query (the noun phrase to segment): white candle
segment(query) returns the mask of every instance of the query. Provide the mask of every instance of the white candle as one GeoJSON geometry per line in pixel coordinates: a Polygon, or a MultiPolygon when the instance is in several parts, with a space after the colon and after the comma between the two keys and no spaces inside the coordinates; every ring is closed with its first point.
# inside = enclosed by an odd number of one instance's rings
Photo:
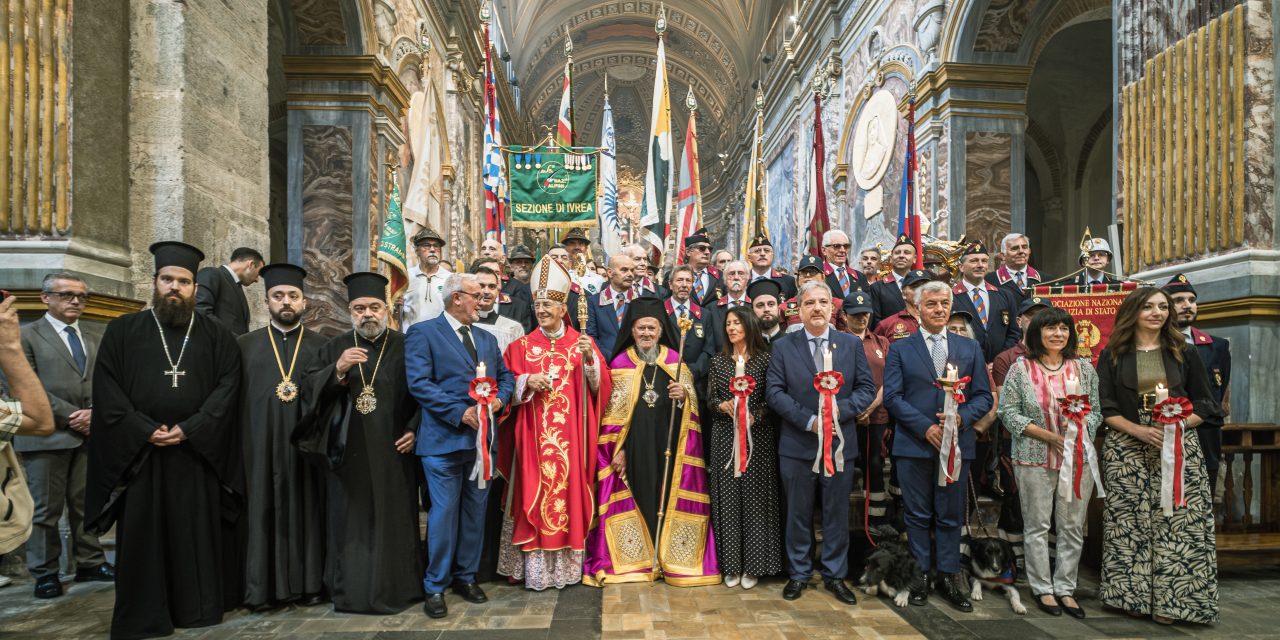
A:
{"type": "Polygon", "coordinates": [[[1065,389],[1066,395],[1079,395],[1079,382],[1077,378],[1072,376],[1065,379],[1065,389]]]}
{"type": "Polygon", "coordinates": [[[484,362],[480,362],[476,369],[476,378],[482,378],[486,377],[486,367],[484,362]]]}
{"type": "Polygon", "coordinates": [[[945,370],[945,380],[954,382],[954,381],[958,380],[958,374],[957,369],[954,364],[948,363],[945,370]]]}
{"type": "Polygon", "coordinates": [[[824,371],[833,371],[832,358],[832,350],[829,346],[823,355],[824,371]]]}
{"type": "Polygon", "coordinates": [[[745,375],[745,361],[743,355],[738,355],[737,358],[735,368],[735,377],[741,377],[745,375]]]}
{"type": "Polygon", "coordinates": [[[1156,405],[1169,399],[1169,393],[1167,388],[1162,384],[1158,383],[1155,389],[1156,405]]]}

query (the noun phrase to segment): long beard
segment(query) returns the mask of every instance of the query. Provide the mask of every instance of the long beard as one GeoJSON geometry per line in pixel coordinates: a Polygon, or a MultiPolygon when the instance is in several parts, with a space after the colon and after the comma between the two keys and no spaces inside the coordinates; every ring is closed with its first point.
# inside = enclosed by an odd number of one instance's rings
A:
{"type": "Polygon", "coordinates": [[[366,339],[371,341],[375,340],[384,333],[387,327],[387,323],[385,319],[379,320],[374,319],[364,321],[352,326],[357,334],[366,339]]]}
{"type": "Polygon", "coordinates": [[[779,318],[775,316],[770,316],[768,317],[760,317],[759,319],[762,330],[766,333],[772,331],[774,327],[778,326],[779,322],[779,318]]]}
{"type": "Polygon", "coordinates": [[[157,291],[153,291],[152,306],[157,318],[163,324],[175,327],[185,327],[191,319],[195,306],[194,295],[190,298],[184,298],[179,295],[176,300],[157,291]]]}
{"type": "Polygon", "coordinates": [[[660,345],[656,343],[652,348],[647,350],[643,349],[637,345],[636,347],[637,353],[646,364],[655,364],[660,352],[660,345]]]}

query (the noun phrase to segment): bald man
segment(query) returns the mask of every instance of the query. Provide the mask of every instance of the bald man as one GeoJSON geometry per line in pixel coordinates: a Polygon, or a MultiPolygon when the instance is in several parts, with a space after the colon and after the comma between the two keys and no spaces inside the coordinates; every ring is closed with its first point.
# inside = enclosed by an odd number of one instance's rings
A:
{"type": "Polygon", "coordinates": [[[633,287],[636,277],[636,262],[629,256],[622,253],[610,257],[608,282],[597,295],[583,293],[588,296],[588,317],[587,334],[593,338],[603,353],[612,353],[614,344],[618,334],[620,324],[627,307],[637,294],[633,287]]]}

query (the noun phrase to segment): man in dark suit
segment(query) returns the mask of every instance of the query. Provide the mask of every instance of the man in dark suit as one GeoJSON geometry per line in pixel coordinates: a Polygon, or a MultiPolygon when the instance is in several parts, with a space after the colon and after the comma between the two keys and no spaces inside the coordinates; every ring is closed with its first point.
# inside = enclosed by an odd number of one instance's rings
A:
{"type": "Polygon", "coordinates": [[[631,244],[623,248],[623,252],[632,258],[635,264],[635,276],[632,287],[636,290],[636,296],[646,295],[666,299],[670,294],[669,289],[658,283],[656,278],[649,275],[650,265],[649,253],[641,244],[631,244]]]}
{"type": "Polygon", "coordinates": [[[204,267],[197,275],[196,310],[219,321],[237,337],[248,332],[250,315],[247,299],[243,289],[257,281],[259,272],[265,261],[259,251],[241,246],[233,251],[228,263],[219,267],[204,267]]]}
{"type": "Polygon", "coordinates": [[[685,264],[691,268],[694,276],[693,299],[702,307],[707,307],[716,301],[725,291],[720,279],[720,271],[711,265],[712,247],[709,238],[705,229],[700,229],[691,235],[683,239],[685,247],[685,264]]]}
{"type": "Polygon", "coordinates": [[[16,436],[12,445],[20,453],[34,503],[33,532],[27,543],[27,567],[35,581],[35,598],[53,598],[64,594],[59,577],[61,546],[58,522],[65,508],[69,518],[76,569],[76,581],[115,581],[114,567],[107,562],[97,536],[85,531],[84,520],[88,448],[82,445],[90,433],[93,365],[102,335],[101,330],[78,323],[89,297],[87,286],[78,275],[55,272],[44,277],[41,299],[48,306],[46,315],[22,328],[21,344],[26,357],[43,385],[53,410],[56,430],[48,437],[16,436]]]}
{"type": "Polygon", "coordinates": [[[617,254],[609,258],[609,281],[598,295],[588,297],[588,321],[586,333],[593,338],[603,353],[612,353],[614,344],[618,335],[619,327],[627,306],[635,296],[633,285],[635,276],[634,261],[626,254],[617,254]]]}
{"type": "Polygon", "coordinates": [[[953,287],[954,310],[967,312],[975,320],[972,324],[977,342],[983,347],[985,362],[992,362],[1002,352],[1016,345],[1021,340],[1021,331],[1016,322],[1020,301],[1006,288],[993,285],[985,280],[990,258],[981,242],[974,242],[966,248],[961,258],[961,278],[953,287]]]}
{"type": "Polygon", "coordinates": [[[721,280],[724,287],[723,295],[713,304],[707,307],[708,324],[715,337],[717,345],[722,345],[728,343],[724,333],[724,326],[729,309],[740,306],[751,307],[751,300],[746,293],[750,269],[746,261],[732,260],[725,265],[721,280]]]}
{"type": "Polygon", "coordinates": [[[773,268],[775,253],[768,236],[761,234],[754,237],[748,249],[747,258],[751,266],[749,277],[750,284],[765,279],[770,279],[776,281],[782,289],[783,300],[795,297],[797,290],[795,279],[791,276],[782,273],[773,268]]]}
{"type": "Polygon", "coordinates": [[[1193,326],[1198,313],[1197,294],[1189,279],[1183,274],[1177,274],[1163,288],[1171,297],[1177,325],[1188,343],[1194,345],[1206,370],[1210,391],[1214,399],[1222,408],[1220,414],[1206,419],[1202,425],[1194,430],[1200,441],[1211,491],[1216,487],[1221,455],[1222,427],[1230,413],[1230,393],[1231,357],[1229,340],[1202,332],[1193,326]]]}
{"type": "Polygon", "coordinates": [[[843,581],[847,577],[849,536],[848,507],[858,449],[856,434],[856,418],[871,405],[877,390],[859,338],[833,329],[829,323],[833,309],[830,289],[822,282],[802,284],[797,297],[804,329],[789,334],[774,343],[766,380],[766,403],[782,419],[778,449],[781,479],[786,500],[785,535],[790,575],[782,596],[788,600],[798,599],[812,574],[813,505],[816,486],[821,486],[822,537],[821,570],[825,587],[843,604],[856,604],[856,597],[843,581]],[[832,465],[829,469],[817,434],[824,428],[814,377],[826,368],[828,358],[832,369],[845,378],[836,395],[836,420],[832,427],[832,465]],[[837,451],[837,443],[842,443],[843,451],[837,451]]]}
{"type": "Polygon", "coordinates": [[[822,250],[824,258],[824,272],[827,284],[833,296],[847,301],[850,293],[859,290],[865,290],[870,286],[861,272],[848,264],[848,259],[851,243],[847,234],[837,229],[832,229],[824,233],[822,250]]]}
{"type": "Polygon", "coordinates": [[[1070,284],[1081,287],[1099,284],[1116,284],[1122,281],[1112,276],[1108,270],[1111,266],[1113,255],[1108,242],[1102,238],[1087,237],[1081,248],[1081,252],[1078,261],[1083,270],[1072,279],[1070,284]]]}
{"type": "Polygon", "coordinates": [[[986,275],[986,280],[992,284],[1009,288],[1019,301],[1031,296],[1035,286],[1043,281],[1041,274],[1028,263],[1031,252],[1028,239],[1025,235],[1014,232],[1006,235],[1001,241],[1001,253],[1002,263],[1000,267],[986,275]]]}
{"type": "Polygon", "coordinates": [[[709,325],[710,315],[691,298],[693,282],[693,271],[686,265],[678,265],[673,270],[667,283],[671,286],[671,296],[665,300],[665,306],[673,326],[678,326],[678,320],[682,317],[689,317],[694,323],[687,334],[685,340],[684,362],[688,365],[694,379],[696,388],[702,389],[709,371],[710,360],[718,346],[715,340],[715,333],[709,325]]]}
{"type": "Polygon", "coordinates": [[[944,282],[928,282],[915,291],[921,326],[919,332],[890,345],[884,371],[884,404],[897,426],[892,449],[903,497],[909,546],[922,572],[910,585],[910,603],[924,606],[928,596],[928,571],[937,571],[937,588],[947,601],[961,611],[972,611],[968,587],[961,575],[960,545],[970,462],[975,456],[975,432],[971,426],[989,412],[993,404],[987,370],[981,347],[975,341],[947,332],[946,326],[951,314],[952,292],[944,282]],[[944,391],[937,386],[937,380],[945,375],[948,364],[955,367],[957,378],[969,377],[964,402],[959,405],[959,437],[962,461],[956,481],[938,487],[939,455],[943,434],[944,391]]]}
{"type": "Polygon", "coordinates": [[[496,339],[488,332],[472,328],[478,317],[480,286],[474,274],[451,274],[444,286],[445,313],[411,327],[406,337],[405,365],[411,392],[422,408],[415,452],[421,459],[431,501],[428,517],[428,566],[424,577],[425,613],[434,619],[448,615],[443,593],[447,586],[470,603],[482,603],[488,599],[476,581],[484,535],[484,519],[489,490],[468,479],[476,460],[476,430],[480,422],[476,403],[468,394],[479,364],[485,364],[487,377],[497,380],[497,394],[489,405],[496,417],[508,402],[514,389],[514,379],[504,362],[496,339]]]}
{"type": "Polygon", "coordinates": [[[906,310],[907,306],[902,293],[903,282],[914,267],[916,256],[915,246],[909,235],[903,234],[898,237],[889,257],[891,271],[880,280],[871,284],[869,288],[873,310],[870,326],[874,329],[880,321],[906,310]]]}

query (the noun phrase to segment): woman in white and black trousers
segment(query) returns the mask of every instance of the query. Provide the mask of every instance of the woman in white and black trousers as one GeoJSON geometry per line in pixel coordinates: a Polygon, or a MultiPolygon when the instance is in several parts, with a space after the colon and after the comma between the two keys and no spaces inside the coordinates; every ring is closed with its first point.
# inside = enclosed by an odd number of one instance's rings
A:
{"type": "Polygon", "coordinates": [[[1025,560],[1028,582],[1040,609],[1055,616],[1063,612],[1080,619],[1086,616],[1074,597],[1088,503],[1095,481],[1087,468],[1082,470],[1080,497],[1069,502],[1065,494],[1059,492],[1059,474],[1063,465],[1064,439],[1068,425],[1057,401],[1067,395],[1067,380],[1075,379],[1079,394],[1087,394],[1092,410],[1085,419],[1086,437],[1091,443],[1102,420],[1099,398],[1098,375],[1087,358],[1076,358],[1077,338],[1074,319],[1065,310],[1054,308],[1043,311],[1032,319],[1025,334],[1026,355],[1011,366],[1000,395],[998,415],[1012,437],[1012,456],[1023,516],[1025,560]],[[1050,572],[1048,533],[1056,523],[1056,567],[1050,572]]]}

